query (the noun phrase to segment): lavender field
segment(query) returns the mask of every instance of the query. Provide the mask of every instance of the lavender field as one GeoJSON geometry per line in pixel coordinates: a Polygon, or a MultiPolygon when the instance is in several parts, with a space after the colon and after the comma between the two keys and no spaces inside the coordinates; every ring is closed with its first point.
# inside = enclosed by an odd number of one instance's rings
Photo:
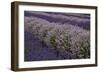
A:
{"type": "Polygon", "coordinates": [[[52,60],[56,60],[73,59],[85,59],[90,58],[90,14],[70,13],[63,13],[51,12],[47,12],[29,11],[24,11],[24,45],[25,49],[24,54],[24,61],[35,61],[52,60]]]}

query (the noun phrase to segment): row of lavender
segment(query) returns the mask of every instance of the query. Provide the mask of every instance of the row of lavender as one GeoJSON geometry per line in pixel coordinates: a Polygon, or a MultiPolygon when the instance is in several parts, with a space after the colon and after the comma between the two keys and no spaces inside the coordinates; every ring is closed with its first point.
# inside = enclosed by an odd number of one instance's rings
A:
{"type": "Polygon", "coordinates": [[[50,22],[53,22],[58,23],[58,22],[62,24],[67,23],[71,24],[72,25],[78,26],[84,29],[89,30],[90,30],[90,14],[86,14],[74,13],[63,13],[49,12],[41,12],[33,11],[35,12],[31,11],[25,11],[25,16],[29,16],[27,17],[32,16],[34,16],[38,18],[40,18],[46,20],[50,22]]]}
{"type": "Polygon", "coordinates": [[[26,15],[25,18],[25,31],[29,31],[30,32],[43,43],[51,49],[55,50],[56,51],[56,55],[60,55],[61,56],[65,59],[69,52],[70,54],[70,59],[76,59],[85,58],[89,58],[90,56],[90,32],[88,28],[88,30],[79,26],[77,26],[77,23],[86,23],[85,26],[90,23],[88,15],[82,15],[82,17],[80,13],[79,15],[71,14],[70,16],[62,14],[55,14],[39,12],[32,12],[31,11],[32,15],[26,15]],[[58,19],[59,19],[59,21],[57,20],[56,22],[52,20],[53,21],[48,21],[52,19],[48,18],[50,19],[46,18],[46,19],[39,17],[36,16],[36,14],[41,15],[43,15],[54,18],[55,20],[58,19]],[[75,25],[71,24],[72,20],[73,21],[75,25]],[[62,20],[67,21],[63,23],[62,24],[62,20]],[[62,53],[66,53],[64,55],[60,54],[62,53]],[[67,22],[68,20],[68,24],[67,22]]]}

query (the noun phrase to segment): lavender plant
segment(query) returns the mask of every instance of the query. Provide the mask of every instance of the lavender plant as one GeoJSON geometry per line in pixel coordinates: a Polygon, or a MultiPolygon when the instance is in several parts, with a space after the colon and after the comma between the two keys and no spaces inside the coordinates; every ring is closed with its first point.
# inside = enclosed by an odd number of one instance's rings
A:
{"type": "MultiPolygon", "coordinates": [[[[59,54],[59,52],[63,52],[61,53],[65,52],[66,54],[69,53],[70,53],[70,57],[71,59],[75,59],[80,58],[78,59],[85,58],[89,58],[90,56],[90,33],[89,35],[90,31],[88,30],[86,30],[77,26],[72,25],[68,23],[62,23],[64,24],[55,22],[50,22],[46,20],[32,16],[33,17],[25,17],[25,20],[27,20],[25,23],[25,30],[32,32],[35,37],[37,37],[49,47],[51,47],[51,49],[53,49],[57,50],[57,54],[59,54]]],[[[82,21],[84,21],[80,19],[76,21],[80,22],[82,21]]],[[[65,15],[64,17],[63,15],[64,19],[66,19],[65,15]]],[[[75,20],[77,19],[73,19],[71,18],[69,19],[75,20]]],[[[57,15],[56,17],[58,17],[57,15]]],[[[62,54],[61,56],[63,56],[62,54]]]]}

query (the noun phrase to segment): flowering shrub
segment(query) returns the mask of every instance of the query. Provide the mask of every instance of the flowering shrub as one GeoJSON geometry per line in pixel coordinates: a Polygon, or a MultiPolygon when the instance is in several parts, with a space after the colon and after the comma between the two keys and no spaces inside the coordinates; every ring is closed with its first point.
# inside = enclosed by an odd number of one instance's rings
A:
{"type": "MultiPolygon", "coordinates": [[[[78,59],[83,58],[89,58],[90,56],[90,34],[89,30],[86,30],[80,27],[72,25],[67,23],[62,23],[64,24],[55,22],[50,22],[46,20],[32,16],[33,17],[24,17],[26,18],[24,19],[28,21],[25,21],[25,30],[32,32],[35,37],[37,37],[49,47],[51,47],[51,49],[54,49],[58,51],[58,55],[60,51],[61,52],[63,53],[63,52],[67,53],[65,54],[70,53],[70,58],[72,59],[76,58],[74,59],[80,58],[78,59]]],[[[78,21],[78,22],[83,20],[80,20],[82,19],[76,21],[78,21]]]]}

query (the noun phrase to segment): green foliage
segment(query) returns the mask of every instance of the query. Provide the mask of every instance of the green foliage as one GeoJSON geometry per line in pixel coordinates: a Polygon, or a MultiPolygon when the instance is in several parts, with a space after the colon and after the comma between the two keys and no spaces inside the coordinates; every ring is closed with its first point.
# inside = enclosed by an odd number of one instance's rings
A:
{"type": "Polygon", "coordinates": [[[55,38],[56,40],[56,36],[54,35],[53,34],[50,38],[50,42],[53,47],[56,48],[57,44],[55,38]]]}
{"type": "Polygon", "coordinates": [[[79,58],[89,58],[90,56],[90,46],[88,42],[83,42],[82,41],[80,50],[79,54],[79,58]]]}

